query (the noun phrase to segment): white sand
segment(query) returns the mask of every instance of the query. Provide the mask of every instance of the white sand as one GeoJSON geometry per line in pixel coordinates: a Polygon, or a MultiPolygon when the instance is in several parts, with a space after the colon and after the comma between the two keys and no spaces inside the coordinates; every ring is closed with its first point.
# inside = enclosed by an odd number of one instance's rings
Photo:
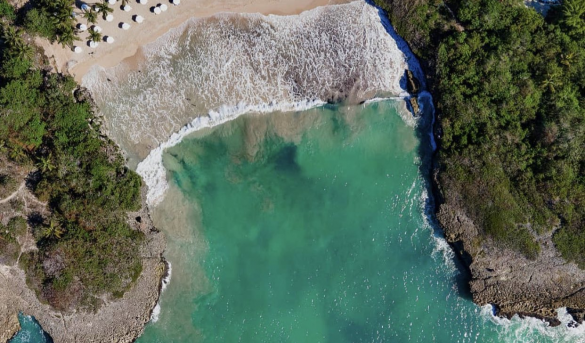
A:
{"type": "MultiPolygon", "coordinates": [[[[108,22],[100,16],[97,25],[103,29],[102,33],[104,37],[111,36],[116,40],[112,45],[102,41],[97,48],[90,48],[87,43],[88,32],[80,33],[81,40],[74,44],[83,48],[83,53],[74,53],[70,48],[64,48],[58,44],[50,44],[45,40],[41,39],[37,41],[45,50],[46,54],[61,73],[67,71],[73,75],[79,82],[92,65],[98,64],[104,67],[111,67],[116,65],[126,58],[135,55],[139,47],[151,42],[171,29],[178,26],[185,21],[193,17],[207,17],[221,12],[236,13],[255,13],[285,15],[297,14],[309,9],[328,4],[331,0],[183,0],[180,5],[175,6],[168,0],[160,0],[161,2],[150,0],[145,6],[133,1],[128,2],[133,9],[127,13],[120,8],[120,1],[112,5],[114,18],[113,22],[108,22]],[[168,10],[158,15],[151,12],[152,7],[162,3],[167,4],[168,10]],[[144,22],[140,24],[133,21],[134,15],[139,15],[145,18],[144,22]],[[122,22],[132,25],[129,30],[124,30],[119,27],[122,22]]],[[[86,20],[82,16],[81,10],[77,10],[80,23],[87,24],[86,20]]]]}

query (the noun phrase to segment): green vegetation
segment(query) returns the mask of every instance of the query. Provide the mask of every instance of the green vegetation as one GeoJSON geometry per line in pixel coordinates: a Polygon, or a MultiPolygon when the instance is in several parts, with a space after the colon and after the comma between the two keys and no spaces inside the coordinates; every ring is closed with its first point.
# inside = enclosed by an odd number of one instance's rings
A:
{"type": "MultiPolygon", "coordinates": [[[[128,169],[116,146],[110,141],[100,136],[90,103],[71,77],[48,72],[42,56],[22,38],[28,33],[14,23],[20,22],[13,15],[5,0],[0,0],[0,119],[0,153],[14,163],[31,166],[36,170],[30,177],[29,186],[40,201],[46,202],[50,215],[28,219],[39,250],[21,256],[20,261],[27,274],[29,283],[41,297],[60,310],[100,304],[95,298],[105,293],[115,293],[118,297],[135,281],[142,268],[138,250],[144,235],[129,226],[126,212],[139,209],[142,182],[139,176],[128,169]]],[[[16,218],[19,224],[8,225],[8,231],[0,227],[0,254],[8,261],[14,261],[17,236],[22,235],[24,219],[16,218]]],[[[0,187],[14,188],[14,180],[5,175],[0,178],[0,187]]],[[[24,24],[29,30],[31,22],[27,22],[36,7],[22,14],[24,24]]]]}
{"type": "Polygon", "coordinates": [[[540,248],[532,237],[558,229],[553,238],[558,249],[566,259],[585,267],[585,91],[585,0],[566,0],[562,6],[550,10],[546,19],[517,0],[463,0],[441,1],[419,0],[407,6],[397,0],[375,0],[388,13],[397,30],[410,44],[414,52],[422,58],[436,102],[442,134],[439,153],[440,173],[439,183],[447,202],[462,207],[480,228],[499,243],[523,252],[528,257],[535,257],[540,248]]]}
{"type": "Polygon", "coordinates": [[[30,0],[31,9],[25,9],[26,12],[21,15],[21,19],[27,31],[32,34],[37,34],[48,39],[52,42],[56,41],[65,46],[71,46],[77,38],[76,35],[76,21],[73,15],[75,0],[30,0]]]}
{"type": "Polygon", "coordinates": [[[17,240],[17,236],[21,236],[27,231],[26,223],[24,219],[20,217],[15,217],[10,220],[6,226],[5,226],[0,223],[0,263],[7,265],[13,265],[17,260],[20,253],[20,245],[17,240]]]}
{"type": "MultiPolygon", "coordinates": [[[[77,22],[76,15],[80,15],[86,19],[88,24],[96,24],[100,14],[105,21],[107,15],[114,11],[105,0],[95,4],[93,8],[81,13],[75,13],[75,0],[30,0],[30,8],[23,8],[19,14],[18,23],[22,23],[26,30],[30,34],[35,34],[48,39],[52,42],[56,41],[65,46],[73,46],[74,42],[79,39],[76,28],[77,22]]],[[[12,20],[16,18],[14,12],[7,3],[3,0],[0,3],[0,15],[6,11],[5,17],[12,20]]]]}

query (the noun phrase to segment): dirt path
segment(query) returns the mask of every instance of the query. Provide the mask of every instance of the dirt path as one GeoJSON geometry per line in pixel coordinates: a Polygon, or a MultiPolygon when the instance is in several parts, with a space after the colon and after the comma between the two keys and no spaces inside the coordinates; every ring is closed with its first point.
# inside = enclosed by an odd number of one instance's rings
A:
{"type": "Polygon", "coordinates": [[[7,197],[1,200],[0,199],[0,204],[6,203],[7,202],[11,200],[17,196],[22,190],[25,186],[25,182],[22,182],[18,189],[10,195],[7,197]]]}

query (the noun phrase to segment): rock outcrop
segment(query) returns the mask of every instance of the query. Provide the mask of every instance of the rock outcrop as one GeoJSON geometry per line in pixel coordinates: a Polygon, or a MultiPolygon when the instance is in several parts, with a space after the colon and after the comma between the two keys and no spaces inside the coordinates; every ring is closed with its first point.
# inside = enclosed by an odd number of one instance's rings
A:
{"type": "Polygon", "coordinates": [[[418,99],[417,97],[421,89],[420,82],[413,74],[410,70],[406,70],[405,74],[407,83],[407,90],[410,95],[410,97],[408,100],[411,108],[414,115],[419,115],[420,111],[420,107],[418,103],[418,99]]]}
{"type": "Polygon", "coordinates": [[[408,93],[412,95],[413,96],[417,96],[421,90],[420,81],[413,75],[412,71],[406,69],[407,89],[408,93]]]}
{"type": "Polygon", "coordinates": [[[521,254],[499,246],[490,239],[480,236],[478,229],[460,208],[452,204],[445,203],[440,205],[436,217],[444,229],[446,238],[454,248],[456,252],[468,266],[471,274],[470,288],[474,302],[480,305],[495,304],[498,315],[510,317],[516,314],[541,318],[546,320],[553,325],[558,324],[556,308],[567,307],[569,313],[578,321],[582,322],[585,314],[585,272],[573,263],[567,263],[560,255],[552,243],[552,233],[537,238],[542,249],[536,260],[529,260],[521,254]]]}
{"type": "MultiPolygon", "coordinates": [[[[20,325],[18,320],[18,316],[15,312],[14,314],[6,316],[0,316],[0,342],[6,342],[16,335],[16,334],[20,329],[20,325]]],[[[0,305],[0,306],[4,307],[4,305],[0,305]]]]}
{"type": "Polygon", "coordinates": [[[143,267],[142,273],[131,289],[127,291],[121,299],[103,297],[103,303],[97,312],[72,312],[64,313],[56,311],[46,304],[40,303],[35,293],[27,286],[25,272],[16,265],[0,267],[0,319],[6,322],[0,322],[0,343],[7,342],[19,328],[17,316],[19,312],[34,316],[41,326],[56,342],[63,343],[86,342],[111,342],[121,343],[132,342],[143,332],[145,324],[150,321],[152,312],[158,301],[163,278],[167,272],[166,262],[162,256],[166,245],[164,234],[155,229],[145,205],[145,189],[143,189],[143,210],[129,214],[128,219],[132,227],[145,233],[145,242],[140,251],[143,267]]]}

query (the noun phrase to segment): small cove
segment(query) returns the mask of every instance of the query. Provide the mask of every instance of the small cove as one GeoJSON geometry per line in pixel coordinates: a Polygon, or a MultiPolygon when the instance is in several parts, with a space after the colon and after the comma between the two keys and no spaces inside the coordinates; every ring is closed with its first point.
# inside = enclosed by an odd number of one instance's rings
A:
{"type": "Polygon", "coordinates": [[[460,278],[449,249],[427,221],[427,189],[423,165],[432,150],[424,126],[416,128],[405,124],[404,104],[396,101],[383,101],[362,106],[327,106],[303,112],[244,116],[215,128],[196,133],[165,153],[164,162],[171,175],[172,191],[154,215],[171,221],[178,232],[170,232],[168,253],[173,265],[173,280],[162,297],[160,319],[147,327],[139,342],[500,342],[575,342],[577,338],[562,327],[551,329],[538,320],[498,320],[491,315],[489,307],[477,307],[460,289],[460,278]]]}

